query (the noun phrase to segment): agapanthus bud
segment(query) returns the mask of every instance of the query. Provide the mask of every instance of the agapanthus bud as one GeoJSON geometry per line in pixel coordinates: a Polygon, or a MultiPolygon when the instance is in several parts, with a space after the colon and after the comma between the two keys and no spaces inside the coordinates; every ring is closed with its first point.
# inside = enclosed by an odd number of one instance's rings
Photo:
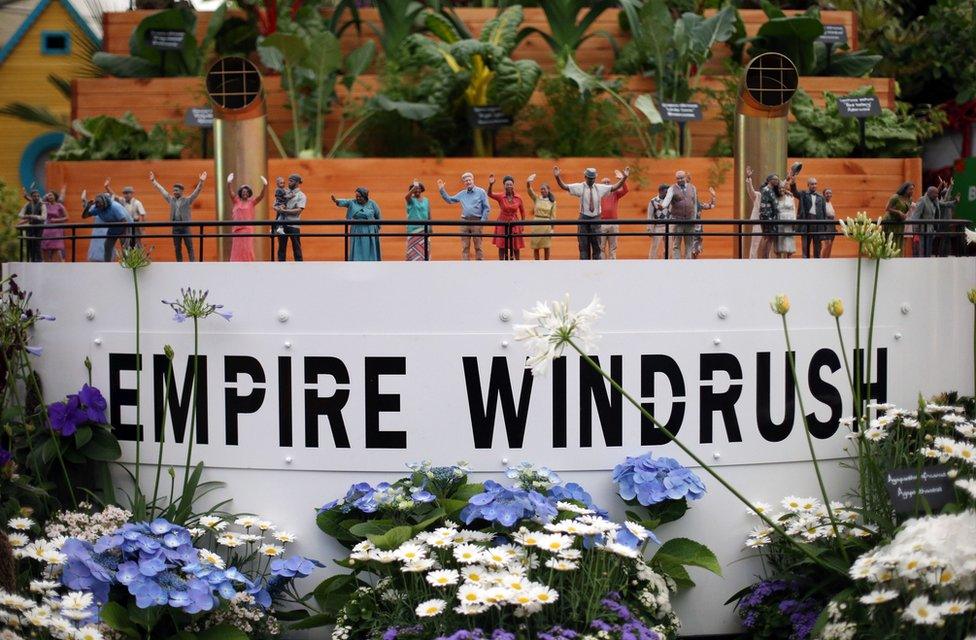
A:
{"type": "Polygon", "coordinates": [[[827,308],[830,315],[836,318],[838,318],[842,316],[844,312],[843,301],[839,298],[834,298],[828,302],[827,308]]]}
{"type": "Polygon", "coordinates": [[[780,315],[785,315],[790,309],[790,302],[788,296],[785,294],[777,294],[770,304],[771,309],[776,313],[780,315]]]}
{"type": "Polygon", "coordinates": [[[967,295],[968,299],[971,303],[976,304],[976,288],[972,288],[974,289],[970,289],[967,295]]]}
{"type": "Polygon", "coordinates": [[[163,350],[165,355],[167,359],[172,361],[175,355],[174,349],[170,344],[165,344],[163,350]]]}

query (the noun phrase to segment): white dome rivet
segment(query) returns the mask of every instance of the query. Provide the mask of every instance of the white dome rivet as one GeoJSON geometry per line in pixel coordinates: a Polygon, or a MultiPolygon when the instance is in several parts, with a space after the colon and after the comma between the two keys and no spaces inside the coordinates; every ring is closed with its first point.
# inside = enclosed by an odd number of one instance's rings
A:
{"type": "Polygon", "coordinates": [[[900,332],[896,332],[893,337],[894,337],[895,340],[901,340],[903,336],[902,335],[900,332]]]}
{"type": "Polygon", "coordinates": [[[499,313],[499,319],[503,322],[509,322],[512,317],[512,312],[508,309],[502,309],[499,313]]]}
{"type": "Polygon", "coordinates": [[[292,345],[292,342],[290,341],[285,341],[283,344],[285,349],[291,349],[292,345]]]}
{"type": "Polygon", "coordinates": [[[717,346],[721,344],[721,340],[719,337],[715,337],[714,339],[713,337],[713,344],[717,346]]]}
{"type": "Polygon", "coordinates": [[[900,308],[902,314],[905,315],[909,314],[911,310],[911,306],[907,303],[903,303],[900,308]]]}
{"type": "Polygon", "coordinates": [[[279,322],[284,323],[288,321],[290,317],[290,315],[288,311],[284,309],[280,309],[278,313],[278,318],[279,322]]]}
{"type": "Polygon", "coordinates": [[[502,340],[501,343],[501,347],[503,348],[507,348],[509,345],[509,341],[507,340],[502,340]]]}
{"type": "Polygon", "coordinates": [[[717,311],[717,317],[720,319],[727,319],[729,312],[727,308],[723,306],[724,307],[719,307],[717,311]]]}
{"type": "Polygon", "coordinates": [[[102,338],[98,337],[94,339],[94,344],[98,346],[101,346],[103,341],[102,338]]]}
{"type": "Polygon", "coordinates": [[[509,463],[509,459],[507,458],[502,458],[501,460],[501,464],[503,465],[507,465],[509,463]]]}
{"type": "Polygon", "coordinates": [[[94,319],[95,317],[95,310],[92,308],[88,308],[85,312],[85,317],[90,321],[94,319]]]}
{"type": "Polygon", "coordinates": [[[290,465],[293,461],[293,457],[289,456],[285,458],[285,462],[290,465]]]}
{"type": "Polygon", "coordinates": [[[721,454],[718,452],[714,452],[712,455],[712,456],[714,460],[718,460],[721,458],[721,454]]]}

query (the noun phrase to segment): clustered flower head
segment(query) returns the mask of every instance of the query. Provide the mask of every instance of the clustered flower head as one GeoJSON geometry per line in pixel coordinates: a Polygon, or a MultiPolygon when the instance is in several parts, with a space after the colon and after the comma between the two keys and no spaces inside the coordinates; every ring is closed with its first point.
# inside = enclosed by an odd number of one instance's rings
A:
{"type": "Polygon", "coordinates": [[[623,463],[616,465],[613,471],[613,481],[617,487],[618,494],[626,501],[635,500],[644,506],[650,506],[666,500],[699,499],[705,495],[706,489],[700,478],[673,458],[665,457],[654,458],[650,452],[637,457],[627,457],[623,463]]]}
{"type": "Polygon", "coordinates": [[[171,307],[175,311],[174,320],[181,323],[190,318],[199,320],[215,314],[220,316],[229,321],[233,315],[230,311],[221,311],[224,305],[209,303],[207,299],[209,290],[197,290],[190,288],[183,288],[181,292],[181,296],[178,300],[172,301],[162,300],[163,303],[171,307]]]}
{"type": "Polygon", "coordinates": [[[524,311],[524,317],[528,324],[515,325],[515,340],[526,341],[529,354],[527,365],[531,367],[533,374],[541,375],[545,374],[552,360],[562,355],[567,344],[573,342],[584,352],[594,347],[595,337],[592,331],[592,324],[603,314],[604,308],[596,296],[587,306],[576,312],[569,310],[570,301],[568,293],[562,301],[538,302],[533,309],[524,311]]]}
{"type": "Polygon", "coordinates": [[[881,227],[879,223],[871,220],[866,211],[859,211],[855,217],[843,219],[839,221],[843,235],[859,243],[865,243],[881,231],[881,227]]]}
{"type": "Polygon", "coordinates": [[[469,498],[468,503],[460,513],[461,520],[468,524],[480,518],[489,522],[496,522],[509,528],[517,521],[523,519],[533,519],[542,522],[547,522],[556,516],[558,512],[555,506],[543,495],[536,491],[504,486],[492,480],[484,482],[484,491],[469,498]]]}
{"type": "Polygon", "coordinates": [[[147,267],[152,263],[151,256],[151,248],[146,248],[142,244],[123,248],[119,255],[119,264],[124,268],[136,271],[147,267]]]}
{"type": "Polygon", "coordinates": [[[799,640],[808,638],[825,603],[805,595],[811,591],[796,581],[776,580],[764,580],[752,586],[748,593],[738,600],[737,611],[745,628],[751,630],[764,631],[763,637],[775,637],[770,631],[780,631],[782,636],[799,640]],[[763,624],[768,624],[770,619],[776,620],[781,616],[771,616],[768,610],[772,608],[783,617],[790,628],[773,630],[768,627],[762,628],[763,624]]]}
{"type": "Polygon", "coordinates": [[[74,538],[90,542],[94,542],[103,536],[113,533],[131,519],[132,513],[111,504],[96,512],[92,504],[82,501],[74,511],[60,511],[54,514],[47,522],[44,527],[45,534],[49,539],[62,538],[74,538]]]}
{"type": "Polygon", "coordinates": [[[378,483],[375,487],[366,482],[356,483],[351,486],[344,497],[325,504],[319,509],[319,513],[338,508],[343,514],[356,510],[370,515],[379,511],[409,511],[419,504],[433,503],[437,498],[422,486],[413,486],[409,480],[402,481],[392,484],[385,482],[378,483]]]}
{"type": "MultiPolygon", "coordinates": [[[[913,629],[937,628],[972,620],[976,593],[976,512],[968,510],[957,514],[930,516],[908,520],[889,543],[875,548],[859,557],[850,568],[850,576],[871,590],[860,597],[859,603],[867,608],[868,620],[894,620],[896,625],[903,625],[905,635],[913,634],[913,629]]],[[[838,625],[838,629],[857,628],[851,617],[858,613],[848,606],[845,611],[833,604],[828,610],[831,625],[838,625]]]]}
{"type": "Polygon", "coordinates": [[[21,349],[34,356],[41,356],[44,348],[30,344],[32,330],[39,321],[55,321],[53,316],[42,314],[30,307],[31,293],[26,292],[17,285],[16,280],[18,275],[14,274],[6,278],[0,280],[0,342],[7,351],[8,360],[21,349]]]}
{"type": "Polygon", "coordinates": [[[418,462],[413,462],[406,465],[413,473],[411,481],[415,487],[430,487],[435,494],[444,495],[452,493],[456,488],[466,483],[469,469],[466,462],[460,461],[450,466],[434,466],[430,460],[425,460],[418,462]]]}
{"type": "MultiPolygon", "coordinates": [[[[773,513],[770,505],[760,502],[754,504],[754,510],[748,510],[749,515],[754,515],[758,511],[781,526],[786,535],[799,543],[806,543],[835,538],[834,528],[827,507],[814,497],[799,497],[790,495],[780,501],[781,511],[773,513]]],[[[866,537],[873,535],[870,529],[860,524],[858,514],[851,505],[832,501],[830,505],[837,527],[837,533],[845,537],[866,537]]],[[[774,528],[762,523],[751,531],[746,540],[745,546],[752,549],[768,547],[780,541],[774,528]]]]}
{"type": "Polygon", "coordinates": [[[523,462],[515,466],[506,467],[506,477],[515,480],[515,486],[520,489],[527,490],[546,491],[554,485],[559,484],[561,481],[557,473],[546,467],[537,467],[529,462],[523,462]]]}
{"type": "Polygon", "coordinates": [[[849,218],[840,221],[843,235],[853,240],[859,244],[861,252],[868,257],[876,259],[886,259],[898,256],[901,250],[896,241],[893,233],[886,233],[883,228],[880,217],[876,222],[871,220],[865,211],[860,211],[855,218],[849,218]]]}
{"type": "Polygon", "coordinates": [[[65,401],[55,402],[48,406],[48,416],[51,428],[55,432],[64,437],[72,436],[79,427],[88,423],[101,424],[108,424],[105,413],[107,403],[100,390],[85,383],[77,394],[68,395],[65,401]]]}

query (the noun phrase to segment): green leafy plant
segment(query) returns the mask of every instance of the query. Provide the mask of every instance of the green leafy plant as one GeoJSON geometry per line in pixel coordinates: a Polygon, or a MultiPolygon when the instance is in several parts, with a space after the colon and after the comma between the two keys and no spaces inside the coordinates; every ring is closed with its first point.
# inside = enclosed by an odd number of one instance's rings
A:
{"type": "MultiPolygon", "coordinates": [[[[463,118],[471,107],[497,104],[509,115],[516,115],[529,100],[541,74],[538,64],[531,60],[514,60],[509,56],[516,44],[517,31],[522,19],[522,8],[518,4],[506,9],[484,26],[480,39],[466,38],[454,23],[441,14],[427,13],[426,23],[434,37],[417,34],[408,37],[405,46],[422,77],[427,76],[423,82],[429,104],[435,105],[444,113],[463,118]]],[[[493,142],[484,129],[473,129],[474,154],[481,157],[493,155],[493,142]]]]}
{"type": "MultiPolygon", "coordinates": [[[[634,31],[634,39],[624,47],[617,66],[624,71],[649,73],[654,78],[656,96],[659,102],[687,102],[692,98],[698,79],[716,44],[729,41],[736,32],[736,9],[728,4],[710,18],[688,12],[674,20],[665,0],[648,0],[638,11],[639,30],[634,31]]],[[[676,127],[668,126],[668,142],[673,148],[676,134],[676,127]]],[[[686,142],[690,142],[690,132],[686,132],[686,142]]],[[[684,148],[691,152],[689,143],[684,148]]]]}
{"type": "Polygon", "coordinates": [[[197,17],[195,11],[188,5],[155,13],[143,19],[130,38],[130,56],[96,51],[91,61],[104,72],[117,77],[165,77],[192,76],[201,73],[208,55],[213,49],[216,36],[223,24],[226,13],[226,5],[221,4],[211,17],[206,34],[202,42],[198,43],[194,33],[197,17]],[[185,34],[178,50],[160,50],[151,46],[149,40],[149,30],[181,31],[185,34]]]}
{"type": "Polygon", "coordinates": [[[19,246],[18,236],[16,227],[17,213],[22,204],[15,189],[0,179],[0,262],[13,262],[18,258],[19,246]]]}
{"type": "MultiPolygon", "coordinates": [[[[821,108],[815,105],[807,93],[799,88],[791,103],[791,110],[796,121],[790,124],[788,131],[790,155],[798,157],[852,157],[860,142],[859,125],[856,119],[840,117],[837,106],[837,97],[829,92],[824,92],[825,106],[821,108]]],[[[945,115],[938,109],[912,112],[906,103],[898,103],[895,110],[883,108],[880,116],[868,118],[866,122],[866,155],[874,157],[908,157],[918,155],[921,143],[940,132],[945,121],[945,115]]],[[[864,87],[849,95],[856,96],[873,95],[873,87],[864,87]]]]}
{"type": "Polygon", "coordinates": [[[53,159],[70,161],[95,160],[166,159],[180,157],[188,134],[171,124],[157,123],[150,131],[146,132],[131,113],[126,113],[120,118],[109,116],[96,116],[75,121],[72,126],[75,137],[66,137],[62,147],[53,155],[53,159]]]}
{"type": "Polygon", "coordinates": [[[640,24],[637,17],[641,3],[634,0],[623,0],[619,3],[613,0],[600,0],[593,2],[582,0],[548,0],[540,4],[547,20],[549,29],[547,33],[534,27],[523,28],[517,35],[517,43],[536,33],[546,42],[561,63],[569,56],[573,55],[580,45],[588,39],[598,35],[608,38],[614,46],[616,44],[607,32],[599,32],[587,33],[595,21],[608,9],[620,6],[633,24],[640,24]]]}
{"type": "MultiPolygon", "coordinates": [[[[598,157],[621,156],[626,152],[626,137],[630,132],[627,119],[621,117],[621,108],[612,98],[598,88],[581,94],[576,83],[560,75],[545,77],[540,83],[545,105],[527,105],[522,120],[529,124],[506,145],[506,153],[519,154],[534,154],[543,157],[598,157]]],[[[619,83],[610,82],[610,86],[619,90],[619,83]]]]}
{"type": "Polygon", "coordinates": [[[762,0],[761,5],[768,19],[760,28],[756,36],[746,39],[750,44],[748,52],[751,58],[763,53],[776,52],[787,56],[795,65],[800,75],[807,76],[817,75],[858,77],[868,75],[882,58],[866,50],[850,51],[846,46],[836,50],[829,50],[827,45],[817,40],[824,33],[819,8],[814,5],[801,15],[788,16],[779,8],[766,0],[762,0]]]}

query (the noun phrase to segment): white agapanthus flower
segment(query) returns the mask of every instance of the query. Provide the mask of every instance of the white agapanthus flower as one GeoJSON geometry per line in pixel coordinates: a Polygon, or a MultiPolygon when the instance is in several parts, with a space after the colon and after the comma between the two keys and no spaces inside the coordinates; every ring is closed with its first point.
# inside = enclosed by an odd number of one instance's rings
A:
{"type": "Polygon", "coordinates": [[[567,344],[572,341],[584,352],[593,348],[596,338],[592,331],[592,324],[603,314],[604,308],[596,296],[587,306],[576,312],[570,311],[570,299],[568,293],[562,301],[538,302],[533,309],[524,311],[524,317],[527,323],[515,326],[515,339],[526,342],[530,354],[526,364],[532,368],[533,375],[544,375],[553,359],[561,356],[567,344]]]}

